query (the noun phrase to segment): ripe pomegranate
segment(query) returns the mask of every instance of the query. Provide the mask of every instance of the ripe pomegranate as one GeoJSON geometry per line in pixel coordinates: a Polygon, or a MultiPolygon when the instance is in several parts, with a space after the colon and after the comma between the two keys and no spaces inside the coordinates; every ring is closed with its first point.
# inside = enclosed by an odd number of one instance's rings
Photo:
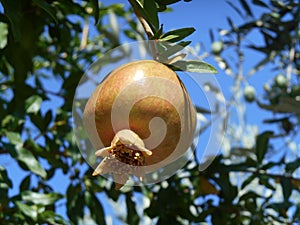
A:
{"type": "Polygon", "coordinates": [[[153,60],[140,60],[123,65],[113,70],[95,90],[85,106],[84,115],[84,126],[94,147],[99,150],[94,155],[104,157],[92,175],[105,174],[113,174],[118,189],[125,183],[131,174],[135,175],[142,180],[145,174],[159,169],[167,165],[177,159],[185,153],[193,141],[196,124],[196,112],[189,96],[185,88],[175,72],[163,64],[153,60]]]}

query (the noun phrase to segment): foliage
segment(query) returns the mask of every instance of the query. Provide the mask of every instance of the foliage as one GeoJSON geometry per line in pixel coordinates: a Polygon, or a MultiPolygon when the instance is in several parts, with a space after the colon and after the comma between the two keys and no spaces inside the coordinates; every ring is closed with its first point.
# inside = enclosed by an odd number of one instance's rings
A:
{"type": "MultiPolygon", "coordinates": [[[[0,137],[0,155],[14,160],[25,175],[19,186],[14,182],[14,173],[10,167],[0,166],[0,224],[80,224],[89,209],[93,221],[99,224],[105,224],[105,205],[110,203],[100,200],[100,194],[115,203],[125,198],[126,216],[119,218],[128,224],[138,224],[147,217],[159,224],[198,224],[203,221],[215,224],[287,224],[299,223],[300,213],[299,194],[300,190],[299,169],[300,165],[299,154],[292,159],[288,157],[292,152],[288,146],[282,143],[291,143],[299,132],[299,124],[300,26],[300,1],[287,0],[266,2],[258,0],[247,1],[239,0],[240,5],[228,1],[229,5],[239,14],[243,21],[241,25],[236,25],[232,19],[228,18],[229,29],[220,29],[217,41],[213,35],[215,31],[211,32],[212,42],[219,41],[219,49],[208,53],[233,80],[233,96],[228,105],[229,130],[234,128],[236,122],[230,119],[234,110],[238,111],[240,118],[244,116],[242,108],[246,105],[243,95],[243,88],[248,85],[248,80],[264,67],[271,67],[275,78],[280,72],[284,75],[286,83],[275,80],[265,85],[264,99],[255,95],[256,103],[260,110],[270,112],[270,119],[265,120],[266,125],[277,124],[279,129],[273,127],[256,135],[252,146],[247,145],[228,132],[226,140],[232,143],[228,151],[218,156],[207,169],[201,172],[197,161],[191,161],[181,172],[160,184],[125,189],[121,192],[116,192],[104,178],[91,176],[92,172],[80,154],[72,134],[72,103],[76,86],[88,65],[107,51],[121,44],[124,39],[142,40],[146,38],[177,43],[184,48],[191,43],[183,40],[194,32],[194,28],[181,28],[171,31],[164,31],[157,14],[171,7],[173,3],[184,4],[178,0],[135,0],[129,1],[133,7],[127,8],[121,4],[105,5],[95,0],[74,1],[16,0],[0,0],[4,12],[0,11],[0,116],[1,120],[0,137]],[[256,63],[246,74],[243,70],[246,49],[250,49],[263,55],[263,59],[256,63]],[[66,190],[51,185],[51,181],[59,172],[63,173],[66,190]],[[246,39],[255,31],[263,37],[264,43],[258,46],[246,39]],[[93,20],[94,35],[88,35],[89,23],[93,20]],[[258,6],[263,12],[257,19],[253,12],[258,6]],[[143,205],[137,200],[140,195],[149,205],[143,205]],[[226,57],[227,52],[235,56],[233,61],[226,57]],[[10,194],[13,187],[19,189],[17,194],[10,194]],[[61,213],[61,207],[65,208],[66,216],[61,213]],[[137,17],[143,25],[143,29],[139,24],[137,17]],[[277,152],[278,157],[270,157],[277,152]],[[127,25],[120,27],[118,23],[127,25]]],[[[215,72],[214,68],[207,64],[196,61],[187,61],[181,56],[173,65],[174,70],[178,63],[193,71],[215,72]]],[[[171,48],[162,44],[157,56],[166,61],[174,60],[174,55],[182,49],[171,48]]],[[[239,120],[240,125],[246,121],[239,120]]]]}

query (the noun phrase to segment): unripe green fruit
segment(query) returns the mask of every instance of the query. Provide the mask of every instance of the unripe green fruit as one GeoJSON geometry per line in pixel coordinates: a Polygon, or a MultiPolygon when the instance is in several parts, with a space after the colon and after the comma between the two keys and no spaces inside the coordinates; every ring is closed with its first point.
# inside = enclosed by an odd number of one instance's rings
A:
{"type": "Polygon", "coordinates": [[[275,84],[276,85],[281,88],[285,88],[287,85],[287,80],[285,76],[281,74],[280,74],[276,76],[274,80],[275,84]]]}
{"type": "Polygon", "coordinates": [[[271,90],[270,86],[267,84],[266,84],[263,86],[265,91],[268,92],[272,91],[271,90]]]}
{"type": "Polygon", "coordinates": [[[255,100],[256,92],[254,87],[252,86],[246,86],[244,90],[244,97],[247,102],[253,102],[255,100]]]}
{"type": "Polygon", "coordinates": [[[218,41],[214,42],[213,41],[211,48],[213,54],[218,55],[223,51],[224,44],[222,43],[224,42],[218,41]]]}
{"type": "Polygon", "coordinates": [[[275,12],[271,12],[270,15],[271,17],[277,20],[281,19],[280,18],[280,14],[275,12]]]}

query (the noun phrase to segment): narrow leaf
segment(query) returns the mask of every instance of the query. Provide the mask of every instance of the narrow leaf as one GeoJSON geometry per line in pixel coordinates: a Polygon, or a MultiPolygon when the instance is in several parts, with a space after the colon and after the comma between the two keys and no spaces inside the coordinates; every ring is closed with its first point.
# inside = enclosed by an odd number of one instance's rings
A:
{"type": "Polygon", "coordinates": [[[0,49],[2,49],[7,45],[8,33],[8,25],[5,23],[0,22],[0,49]]]}
{"type": "Polygon", "coordinates": [[[7,131],[5,134],[8,139],[9,139],[10,143],[16,146],[22,146],[23,144],[23,142],[19,133],[15,132],[7,131]]]}
{"type": "Polygon", "coordinates": [[[299,167],[300,169],[300,158],[299,158],[294,161],[290,162],[286,164],[286,172],[290,173],[290,174],[294,173],[294,171],[298,169],[299,167]]]}
{"type": "Polygon", "coordinates": [[[183,61],[178,61],[172,64],[171,63],[171,67],[178,71],[183,71],[201,73],[209,73],[216,74],[217,72],[217,71],[214,67],[207,63],[200,61],[189,60],[185,61],[181,60],[183,61]]]}
{"type": "Polygon", "coordinates": [[[228,0],[226,0],[226,3],[231,7],[239,14],[242,19],[243,17],[243,15],[239,8],[236,6],[235,5],[235,4],[228,0]]]}
{"type": "Polygon", "coordinates": [[[210,110],[203,108],[199,106],[195,106],[197,113],[207,114],[211,114],[212,112],[210,110]]]}
{"type": "Polygon", "coordinates": [[[164,34],[160,37],[160,41],[165,41],[174,43],[175,42],[179,41],[192,34],[195,30],[195,29],[191,27],[189,28],[183,28],[175,30],[170,31],[164,34]]]}
{"type": "Polygon", "coordinates": [[[269,139],[273,134],[273,132],[271,131],[267,131],[257,136],[256,141],[256,154],[258,163],[261,163],[267,151],[268,147],[269,139]]]}
{"type": "Polygon", "coordinates": [[[158,46],[160,57],[165,58],[167,58],[175,54],[176,53],[181,51],[184,47],[188,46],[191,42],[192,41],[183,41],[176,44],[173,44],[165,42],[158,42],[158,46]]]}
{"type": "Polygon", "coordinates": [[[173,4],[182,0],[156,0],[157,2],[164,5],[168,5],[173,4]]]}
{"type": "Polygon", "coordinates": [[[263,123],[269,123],[267,124],[276,123],[282,122],[288,119],[288,117],[282,117],[284,118],[274,119],[269,119],[263,120],[263,123]]]}
{"type": "Polygon", "coordinates": [[[269,9],[269,6],[267,4],[260,0],[252,0],[253,4],[259,6],[264,7],[269,9]]]}
{"type": "Polygon", "coordinates": [[[283,177],[280,178],[280,183],[282,187],[282,191],[283,195],[285,201],[288,202],[288,201],[293,189],[293,185],[291,181],[291,179],[283,177]]]}
{"type": "Polygon", "coordinates": [[[34,204],[40,205],[44,205],[44,206],[48,205],[52,205],[53,204],[58,200],[62,198],[62,195],[61,195],[57,193],[53,193],[55,192],[44,194],[45,193],[40,193],[29,191],[25,191],[21,193],[21,195],[23,200],[34,204]]]}
{"type": "Polygon", "coordinates": [[[25,105],[25,109],[26,113],[37,113],[40,109],[42,101],[42,98],[41,97],[37,95],[34,95],[32,96],[27,99],[26,98],[25,105]]]}
{"type": "Polygon", "coordinates": [[[9,179],[6,169],[0,165],[0,189],[8,189],[13,187],[12,185],[12,181],[9,179]]]}
{"type": "Polygon", "coordinates": [[[85,191],[84,198],[85,202],[89,209],[91,213],[91,216],[93,219],[97,224],[98,225],[104,225],[106,224],[105,221],[104,211],[102,206],[98,199],[97,198],[94,193],[86,192],[85,191]]]}
{"type": "Polygon", "coordinates": [[[251,183],[256,177],[257,176],[252,175],[248,177],[242,184],[241,188],[243,189],[251,183]]]}
{"type": "Polygon", "coordinates": [[[31,205],[31,206],[21,203],[23,202],[17,201],[15,203],[18,208],[19,208],[21,212],[35,221],[36,220],[38,215],[37,208],[35,205],[31,205]]]}
{"type": "Polygon", "coordinates": [[[215,41],[214,35],[212,29],[209,29],[209,33],[210,39],[212,43],[215,41]]]}
{"type": "Polygon", "coordinates": [[[29,151],[24,148],[21,148],[17,150],[17,159],[21,162],[22,162],[27,166],[29,170],[38,175],[42,177],[42,178],[46,178],[47,175],[45,170],[39,162],[30,151],[29,151]]]}
{"type": "Polygon", "coordinates": [[[94,13],[95,25],[98,23],[99,19],[99,4],[98,0],[90,0],[93,10],[94,13]]]}
{"type": "Polygon", "coordinates": [[[261,108],[275,112],[282,113],[300,113],[300,102],[290,97],[280,97],[279,100],[280,104],[274,105],[270,105],[264,104],[258,101],[257,102],[258,106],[261,108]]]}
{"type": "Polygon", "coordinates": [[[41,220],[42,220],[49,223],[49,224],[56,225],[67,225],[71,223],[67,223],[61,215],[59,215],[52,211],[48,210],[41,212],[40,214],[39,212],[38,219],[41,220]]]}
{"type": "Polygon", "coordinates": [[[148,18],[151,23],[152,23],[156,30],[160,29],[159,28],[159,23],[157,7],[155,1],[156,0],[144,0],[144,2],[143,9],[144,9],[146,13],[149,18],[148,18]]]}
{"type": "Polygon", "coordinates": [[[127,224],[138,225],[139,223],[139,217],[136,210],[136,205],[132,199],[131,194],[127,194],[126,197],[127,214],[127,216],[126,220],[127,224]]]}
{"type": "Polygon", "coordinates": [[[236,27],[231,19],[232,18],[227,17],[226,20],[227,18],[228,23],[233,31],[236,31],[237,27],[236,27]]]}
{"type": "Polygon", "coordinates": [[[151,24],[155,29],[153,33],[155,33],[159,28],[158,12],[157,9],[156,5],[155,0],[131,0],[132,4],[134,4],[134,5],[141,15],[141,16],[145,18],[147,22],[151,24]]]}
{"type": "Polygon", "coordinates": [[[243,7],[247,14],[248,15],[252,17],[253,17],[253,14],[247,2],[245,1],[247,0],[239,0],[242,6],[243,7]]]}

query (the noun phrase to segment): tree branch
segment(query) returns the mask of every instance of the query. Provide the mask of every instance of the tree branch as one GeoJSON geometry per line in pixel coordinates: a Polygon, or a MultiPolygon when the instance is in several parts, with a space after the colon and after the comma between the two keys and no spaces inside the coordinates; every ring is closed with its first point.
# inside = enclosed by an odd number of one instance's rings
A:
{"type": "Polygon", "coordinates": [[[128,0],[128,1],[131,5],[133,9],[135,14],[139,20],[143,27],[148,37],[148,39],[151,39],[154,35],[154,34],[150,26],[146,20],[140,13],[138,9],[136,7],[132,0],[128,0]]]}

